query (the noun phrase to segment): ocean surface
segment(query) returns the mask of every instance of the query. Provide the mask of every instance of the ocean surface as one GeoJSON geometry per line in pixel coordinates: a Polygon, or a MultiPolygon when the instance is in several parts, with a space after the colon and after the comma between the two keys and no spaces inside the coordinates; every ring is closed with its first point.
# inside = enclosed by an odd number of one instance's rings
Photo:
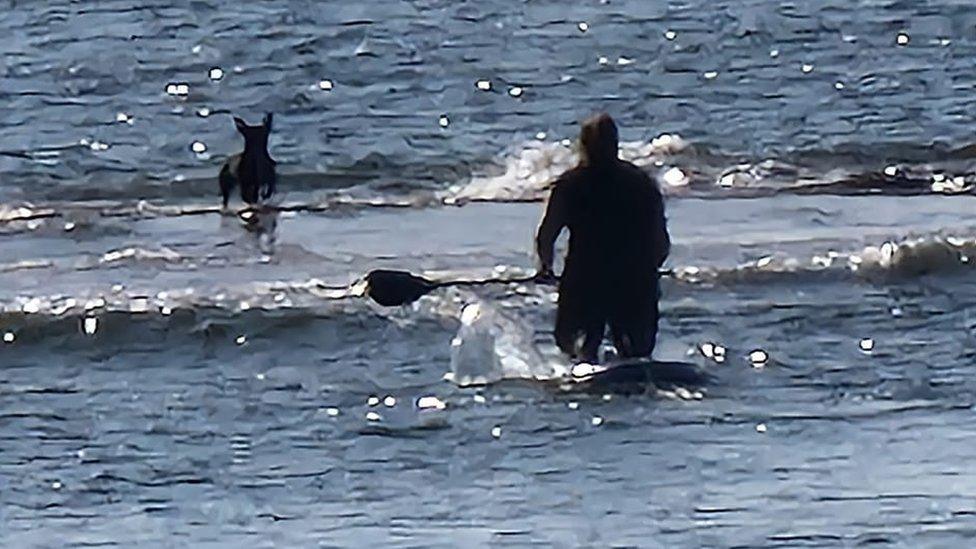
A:
{"type": "Polygon", "coordinates": [[[859,547],[965,547],[976,535],[976,475],[969,462],[976,447],[976,221],[974,215],[976,9],[970,0],[585,0],[459,0],[88,2],[8,2],[0,18],[0,547],[859,547]],[[715,377],[705,388],[598,394],[566,390],[537,374],[552,361],[553,288],[529,283],[439,290],[405,308],[381,308],[358,294],[356,281],[373,268],[401,269],[443,279],[531,273],[533,236],[550,180],[576,162],[573,142],[581,119],[603,109],[621,124],[623,155],[656,176],[664,192],[674,247],[664,280],[658,359],[692,361],[715,377]],[[266,111],[276,114],[269,147],[279,169],[278,213],[250,232],[233,212],[220,212],[216,176],[224,159],[243,147],[230,116],[257,123],[266,111]],[[468,387],[457,375],[462,309],[475,302],[492,322],[497,345],[484,354],[487,383],[468,387]]]}

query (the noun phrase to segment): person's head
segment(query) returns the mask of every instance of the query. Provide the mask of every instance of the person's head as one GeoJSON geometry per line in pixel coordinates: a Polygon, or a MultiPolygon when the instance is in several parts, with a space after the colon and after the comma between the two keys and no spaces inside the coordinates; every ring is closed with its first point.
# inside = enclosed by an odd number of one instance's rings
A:
{"type": "Polygon", "coordinates": [[[589,118],[582,123],[580,135],[581,165],[595,166],[611,162],[618,158],[618,129],[611,116],[605,113],[600,113],[589,118]]]}

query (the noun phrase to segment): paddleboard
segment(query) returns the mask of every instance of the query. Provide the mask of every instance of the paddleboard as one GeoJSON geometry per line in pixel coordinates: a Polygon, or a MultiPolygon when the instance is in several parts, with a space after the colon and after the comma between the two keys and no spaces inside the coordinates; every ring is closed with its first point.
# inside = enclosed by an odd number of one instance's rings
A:
{"type": "Polygon", "coordinates": [[[642,391],[648,388],[670,389],[678,387],[695,388],[707,385],[713,378],[696,364],[673,361],[658,361],[647,359],[622,359],[603,365],[595,366],[580,364],[573,366],[571,374],[564,379],[563,387],[569,390],[625,392],[632,391],[642,391]]]}

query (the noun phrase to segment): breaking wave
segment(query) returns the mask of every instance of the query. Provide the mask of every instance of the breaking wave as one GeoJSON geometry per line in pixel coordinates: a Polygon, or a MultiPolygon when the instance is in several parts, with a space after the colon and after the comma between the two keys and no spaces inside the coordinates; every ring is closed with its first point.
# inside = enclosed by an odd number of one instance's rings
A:
{"type": "Polygon", "coordinates": [[[676,281],[693,284],[709,283],[730,284],[747,284],[773,281],[796,282],[854,279],[879,282],[904,280],[931,275],[948,275],[971,270],[976,262],[976,236],[966,235],[933,234],[886,241],[879,244],[872,244],[855,251],[828,250],[802,258],[783,254],[772,254],[729,268],[688,265],[675,268],[671,274],[676,281]]]}

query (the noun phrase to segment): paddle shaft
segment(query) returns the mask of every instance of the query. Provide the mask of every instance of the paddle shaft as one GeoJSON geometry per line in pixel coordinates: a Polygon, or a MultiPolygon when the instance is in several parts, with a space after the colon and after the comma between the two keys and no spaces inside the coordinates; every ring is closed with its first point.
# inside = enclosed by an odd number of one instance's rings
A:
{"type": "Polygon", "coordinates": [[[437,281],[432,281],[431,290],[438,288],[454,286],[478,286],[492,284],[515,283],[525,283],[537,281],[535,275],[529,276],[510,278],[495,278],[476,280],[459,280],[437,281]]]}
{"type": "MultiPolygon", "coordinates": [[[[529,276],[510,278],[493,278],[477,280],[461,280],[431,281],[431,290],[442,287],[457,286],[478,286],[491,284],[520,283],[538,282],[536,274],[529,276]]],[[[674,276],[674,269],[661,269],[657,272],[659,276],[674,276]]],[[[550,282],[558,282],[558,277],[553,277],[550,282]]]]}
{"type": "Polygon", "coordinates": [[[404,271],[377,269],[367,274],[363,279],[366,283],[365,294],[379,304],[385,306],[398,306],[410,303],[438,288],[453,286],[481,286],[491,284],[552,283],[559,280],[555,278],[540,278],[536,275],[517,277],[436,281],[404,271]]]}

